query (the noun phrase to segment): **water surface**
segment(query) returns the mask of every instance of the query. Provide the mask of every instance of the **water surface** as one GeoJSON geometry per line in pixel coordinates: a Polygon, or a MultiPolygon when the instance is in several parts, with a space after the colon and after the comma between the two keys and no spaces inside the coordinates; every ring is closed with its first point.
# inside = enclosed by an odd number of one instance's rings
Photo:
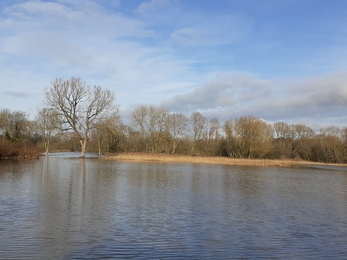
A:
{"type": "Polygon", "coordinates": [[[342,168],[333,169],[317,168],[282,168],[248,167],[169,163],[110,162],[91,158],[84,160],[73,154],[64,154],[33,161],[0,161],[0,259],[98,259],[102,258],[119,259],[262,259],[347,259],[347,171],[342,168]]]}

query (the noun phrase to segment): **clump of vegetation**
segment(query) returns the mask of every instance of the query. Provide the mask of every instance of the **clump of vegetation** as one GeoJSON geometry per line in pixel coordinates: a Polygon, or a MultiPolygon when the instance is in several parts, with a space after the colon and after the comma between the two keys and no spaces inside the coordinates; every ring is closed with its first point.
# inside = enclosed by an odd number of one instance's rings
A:
{"type": "Polygon", "coordinates": [[[17,149],[15,148],[13,144],[3,138],[1,138],[0,143],[0,158],[14,156],[18,155],[17,149]]]}
{"type": "Polygon", "coordinates": [[[38,158],[40,154],[40,153],[36,147],[32,145],[30,146],[25,146],[11,142],[3,138],[0,138],[0,158],[14,158],[27,159],[38,158]]]}

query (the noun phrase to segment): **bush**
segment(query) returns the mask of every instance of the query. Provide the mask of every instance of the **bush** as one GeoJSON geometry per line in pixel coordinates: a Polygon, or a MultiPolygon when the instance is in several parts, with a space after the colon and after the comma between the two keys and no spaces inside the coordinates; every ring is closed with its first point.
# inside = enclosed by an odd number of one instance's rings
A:
{"type": "Polygon", "coordinates": [[[16,156],[17,154],[16,148],[15,148],[13,143],[11,143],[7,140],[5,138],[1,138],[0,141],[0,157],[5,157],[16,156]]]}
{"type": "Polygon", "coordinates": [[[9,157],[28,158],[37,158],[39,154],[39,153],[36,148],[29,146],[25,145],[25,146],[17,144],[12,143],[7,140],[3,138],[0,138],[0,158],[9,157]]]}

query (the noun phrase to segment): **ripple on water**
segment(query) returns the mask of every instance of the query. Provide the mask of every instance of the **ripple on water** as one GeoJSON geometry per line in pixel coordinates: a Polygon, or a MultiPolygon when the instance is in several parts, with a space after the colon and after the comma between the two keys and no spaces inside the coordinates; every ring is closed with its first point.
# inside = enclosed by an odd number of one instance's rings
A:
{"type": "Polygon", "coordinates": [[[21,165],[1,161],[0,177],[0,259],[99,259],[103,258],[120,259],[254,259],[344,259],[347,251],[347,175],[342,171],[326,169],[266,168],[208,165],[152,163],[125,163],[90,160],[68,159],[55,156],[21,165]]]}

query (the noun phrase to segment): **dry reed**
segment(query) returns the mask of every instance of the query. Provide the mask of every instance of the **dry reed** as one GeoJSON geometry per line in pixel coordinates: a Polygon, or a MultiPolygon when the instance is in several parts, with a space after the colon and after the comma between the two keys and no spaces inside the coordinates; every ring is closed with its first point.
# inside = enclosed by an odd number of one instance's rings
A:
{"type": "Polygon", "coordinates": [[[152,154],[154,153],[119,153],[121,154],[107,156],[106,159],[112,160],[127,161],[139,161],[143,162],[147,161],[154,162],[165,162],[188,163],[211,164],[239,165],[250,166],[264,166],[287,167],[304,165],[313,164],[318,164],[322,165],[324,163],[318,163],[310,162],[299,160],[281,160],[259,159],[241,159],[237,158],[217,157],[202,157],[182,155],[152,154]]]}

